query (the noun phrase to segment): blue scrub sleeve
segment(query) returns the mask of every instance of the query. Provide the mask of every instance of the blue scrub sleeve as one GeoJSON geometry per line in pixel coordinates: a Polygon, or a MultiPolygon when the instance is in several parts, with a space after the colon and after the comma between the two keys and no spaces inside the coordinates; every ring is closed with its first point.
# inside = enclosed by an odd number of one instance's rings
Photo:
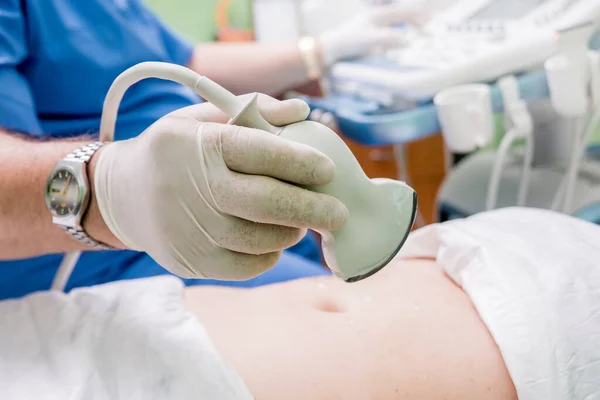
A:
{"type": "Polygon", "coordinates": [[[37,115],[31,91],[28,83],[22,75],[18,73],[15,68],[5,67],[0,67],[0,127],[10,131],[15,131],[36,136],[41,134],[42,130],[37,115]]]}
{"type": "Polygon", "coordinates": [[[1,0],[0,5],[0,127],[7,129],[36,135],[41,133],[41,127],[38,119],[32,94],[28,83],[24,77],[18,72],[17,68],[27,56],[27,47],[25,33],[25,24],[21,7],[20,0],[1,0]]]}

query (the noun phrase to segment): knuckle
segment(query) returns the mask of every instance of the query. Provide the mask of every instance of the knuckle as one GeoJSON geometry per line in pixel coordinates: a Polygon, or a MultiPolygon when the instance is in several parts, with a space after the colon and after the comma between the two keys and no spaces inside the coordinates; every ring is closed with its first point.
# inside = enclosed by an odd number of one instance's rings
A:
{"type": "Polygon", "coordinates": [[[208,180],[208,187],[211,195],[208,201],[218,210],[223,213],[230,215],[242,216],[247,202],[247,196],[248,186],[246,181],[237,179],[228,171],[223,171],[226,173],[213,176],[209,175],[208,180]]]}
{"type": "Polygon", "coordinates": [[[251,140],[250,135],[245,134],[245,132],[242,127],[235,126],[225,131],[223,131],[221,139],[221,147],[223,156],[227,161],[228,166],[233,169],[237,169],[245,163],[247,157],[246,150],[250,148],[251,144],[251,140]]]}
{"type": "Polygon", "coordinates": [[[235,217],[226,216],[226,220],[221,224],[217,226],[211,226],[206,228],[211,238],[219,248],[234,251],[238,249],[237,242],[244,236],[245,232],[238,222],[236,222],[235,217]]]}
{"type": "Polygon", "coordinates": [[[161,159],[165,156],[172,156],[177,149],[185,148],[189,148],[189,144],[196,136],[202,124],[200,122],[183,117],[165,117],[154,123],[146,132],[149,143],[149,150],[156,159],[161,159]]]}
{"type": "Polygon", "coordinates": [[[245,184],[236,185],[235,189],[236,193],[236,200],[248,205],[246,212],[249,218],[253,220],[262,220],[262,217],[268,216],[274,214],[274,202],[272,197],[277,190],[278,185],[273,183],[274,179],[260,176],[253,176],[247,179],[241,180],[245,184]]]}
{"type": "Polygon", "coordinates": [[[214,175],[208,174],[207,179],[208,185],[211,193],[215,196],[215,200],[219,203],[222,201],[228,201],[233,197],[237,197],[237,191],[243,191],[242,183],[234,179],[228,173],[225,179],[220,174],[214,175]]]}
{"type": "Polygon", "coordinates": [[[291,220],[296,208],[296,201],[300,200],[299,196],[295,195],[295,191],[290,191],[285,184],[276,184],[274,185],[265,186],[265,190],[260,191],[257,195],[257,200],[255,203],[256,211],[260,213],[261,216],[270,220],[275,219],[284,222],[288,220],[291,220]]]}
{"type": "Polygon", "coordinates": [[[264,209],[263,211],[270,219],[278,221],[278,225],[309,227],[316,225],[322,224],[323,214],[323,206],[321,196],[315,193],[305,189],[294,187],[281,186],[272,189],[269,195],[270,202],[263,203],[264,209]]]}
{"type": "Polygon", "coordinates": [[[219,152],[222,147],[223,139],[226,131],[223,124],[213,123],[204,123],[200,132],[199,139],[201,143],[203,148],[213,149],[217,149],[219,152]]]}
{"type": "Polygon", "coordinates": [[[149,136],[149,149],[153,157],[159,157],[165,153],[165,147],[172,145],[176,138],[175,132],[165,128],[163,123],[160,124],[164,126],[159,126],[157,130],[153,132],[153,134],[149,136]]]}
{"type": "Polygon", "coordinates": [[[230,125],[221,125],[221,134],[223,143],[230,146],[238,144],[240,140],[248,140],[243,136],[244,128],[240,126],[230,125]]]}
{"type": "Polygon", "coordinates": [[[284,168],[292,162],[296,156],[296,154],[291,147],[291,143],[286,140],[263,131],[257,131],[255,136],[256,140],[253,149],[258,160],[262,161],[263,167],[267,170],[284,168]]]}

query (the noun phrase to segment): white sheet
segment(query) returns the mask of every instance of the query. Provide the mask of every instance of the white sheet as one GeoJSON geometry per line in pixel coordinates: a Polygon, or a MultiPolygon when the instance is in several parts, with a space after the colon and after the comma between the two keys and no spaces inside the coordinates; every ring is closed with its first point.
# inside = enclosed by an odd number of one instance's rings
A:
{"type": "Polygon", "coordinates": [[[172,277],[161,277],[132,281],[126,281],[75,290],[67,295],[60,293],[37,293],[23,299],[0,302],[0,400],[44,399],[49,400],[125,400],[248,399],[252,397],[239,376],[225,364],[204,329],[195,316],[185,310],[181,295],[183,286],[180,280],[172,277]]]}
{"type": "Polygon", "coordinates": [[[500,348],[521,400],[589,400],[600,399],[600,227],[566,216],[542,210],[511,208],[477,215],[471,218],[428,227],[415,233],[400,253],[400,257],[434,257],[444,268],[447,273],[470,297],[500,348]]]}
{"type": "MultiPolygon", "coordinates": [[[[600,227],[547,211],[516,209],[504,209],[462,220],[424,228],[411,236],[399,257],[434,257],[442,264],[449,275],[467,292],[500,348],[521,400],[600,400],[600,227]]],[[[56,293],[36,293],[22,300],[0,302],[0,399],[141,400],[164,399],[252,399],[240,377],[221,358],[198,320],[184,309],[181,298],[182,284],[177,278],[161,277],[104,285],[76,290],[67,295],[56,293]]]]}

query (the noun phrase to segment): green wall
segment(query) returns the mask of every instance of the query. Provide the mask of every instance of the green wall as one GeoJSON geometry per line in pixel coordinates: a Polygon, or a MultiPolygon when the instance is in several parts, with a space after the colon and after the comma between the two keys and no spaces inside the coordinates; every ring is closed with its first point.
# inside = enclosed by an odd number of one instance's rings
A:
{"type": "MultiPolygon", "coordinates": [[[[218,0],[145,0],[146,4],[181,34],[188,39],[194,42],[200,42],[213,41],[216,39],[217,29],[214,19],[215,10],[218,0]]],[[[229,10],[229,16],[230,24],[234,27],[242,29],[252,29],[252,11],[251,0],[234,0],[229,10]]]]}

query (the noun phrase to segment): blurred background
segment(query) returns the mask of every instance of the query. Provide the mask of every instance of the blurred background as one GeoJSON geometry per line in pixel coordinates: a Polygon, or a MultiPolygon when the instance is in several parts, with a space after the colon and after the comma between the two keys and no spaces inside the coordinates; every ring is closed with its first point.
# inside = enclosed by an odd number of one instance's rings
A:
{"type": "MultiPolygon", "coordinates": [[[[469,203],[469,194],[460,195],[462,185],[475,178],[457,178],[451,175],[458,162],[472,153],[489,152],[498,148],[505,134],[505,115],[497,109],[494,115],[495,133],[489,142],[468,154],[457,154],[452,152],[445,143],[441,133],[420,134],[398,144],[368,137],[378,130],[377,125],[357,134],[359,128],[342,129],[336,124],[337,112],[324,113],[332,104],[339,110],[360,108],[369,102],[353,103],[354,98],[340,107],[330,97],[319,103],[318,99],[325,95],[322,84],[315,83],[292,91],[294,96],[307,96],[313,110],[326,120],[333,122],[329,126],[336,130],[353,151],[367,174],[371,177],[385,177],[409,181],[418,193],[420,214],[418,226],[446,219],[443,215],[444,204],[448,203],[450,209],[462,208],[463,204],[469,203]],[[450,189],[443,191],[444,181],[450,189]]],[[[254,41],[265,43],[283,40],[296,40],[304,35],[316,35],[353,17],[372,6],[393,3],[393,0],[346,0],[342,3],[326,0],[145,0],[154,11],[186,38],[194,42],[221,41],[225,42],[254,41]]],[[[529,105],[534,111],[537,131],[558,130],[560,119],[552,112],[544,76],[535,71],[531,76],[527,75],[520,79],[521,88],[533,87],[533,93],[544,91],[546,99],[529,105]]],[[[403,6],[411,3],[423,15],[429,17],[443,14],[446,9],[459,3],[452,0],[402,0],[403,6]]],[[[457,217],[463,217],[483,210],[485,195],[482,188],[476,204],[463,207],[468,210],[457,213],[457,217]]],[[[592,157],[600,157],[600,128],[589,142],[588,155],[592,157]]],[[[505,10],[516,7],[536,7],[544,1],[518,3],[513,1],[505,4],[505,10]]],[[[409,121],[411,110],[407,107],[408,112],[403,118],[397,109],[386,110],[400,116],[398,120],[409,121]]],[[[518,151],[523,145],[523,140],[517,140],[510,146],[518,151]]],[[[554,140],[554,147],[571,146],[568,142],[554,140]]],[[[384,128],[394,132],[395,126],[389,124],[384,128]]],[[[469,166],[471,175],[475,174],[476,166],[469,166]]],[[[600,218],[600,212],[594,212],[593,220],[600,218]]],[[[404,134],[399,123],[398,136],[404,134]]],[[[482,182],[475,186],[487,187],[487,183],[482,182]]],[[[596,43],[600,48],[600,38],[596,38],[596,43]]],[[[371,116],[367,110],[365,119],[371,116]]],[[[560,150],[550,149],[567,153],[566,149],[560,150]]],[[[382,112],[377,109],[374,114],[382,112]]]]}
{"type": "MultiPolygon", "coordinates": [[[[318,33],[334,24],[338,24],[353,16],[364,6],[363,1],[348,0],[343,8],[336,8],[334,13],[331,7],[323,6],[327,1],[314,0],[300,2],[280,0],[144,0],[154,11],[186,38],[194,42],[219,41],[250,41],[259,39],[265,43],[275,38],[284,39],[298,38],[302,33],[318,33]],[[257,7],[262,17],[267,19],[269,14],[279,16],[268,23],[260,21],[258,33],[254,28],[255,19],[253,13],[257,7]],[[296,7],[301,7],[300,11],[305,17],[298,21],[296,7]]],[[[406,167],[411,173],[411,184],[419,195],[419,206],[426,223],[431,223],[434,219],[435,198],[445,173],[446,165],[442,135],[438,134],[406,145],[406,167]]],[[[371,177],[381,177],[396,178],[399,174],[399,166],[394,154],[394,146],[365,146],[348,138],[344,138],[357,157],[366,173],[371,177]]],[[[321,95],[318,84],[298,89],[299,92],[314,96],[321,95]]]]}

